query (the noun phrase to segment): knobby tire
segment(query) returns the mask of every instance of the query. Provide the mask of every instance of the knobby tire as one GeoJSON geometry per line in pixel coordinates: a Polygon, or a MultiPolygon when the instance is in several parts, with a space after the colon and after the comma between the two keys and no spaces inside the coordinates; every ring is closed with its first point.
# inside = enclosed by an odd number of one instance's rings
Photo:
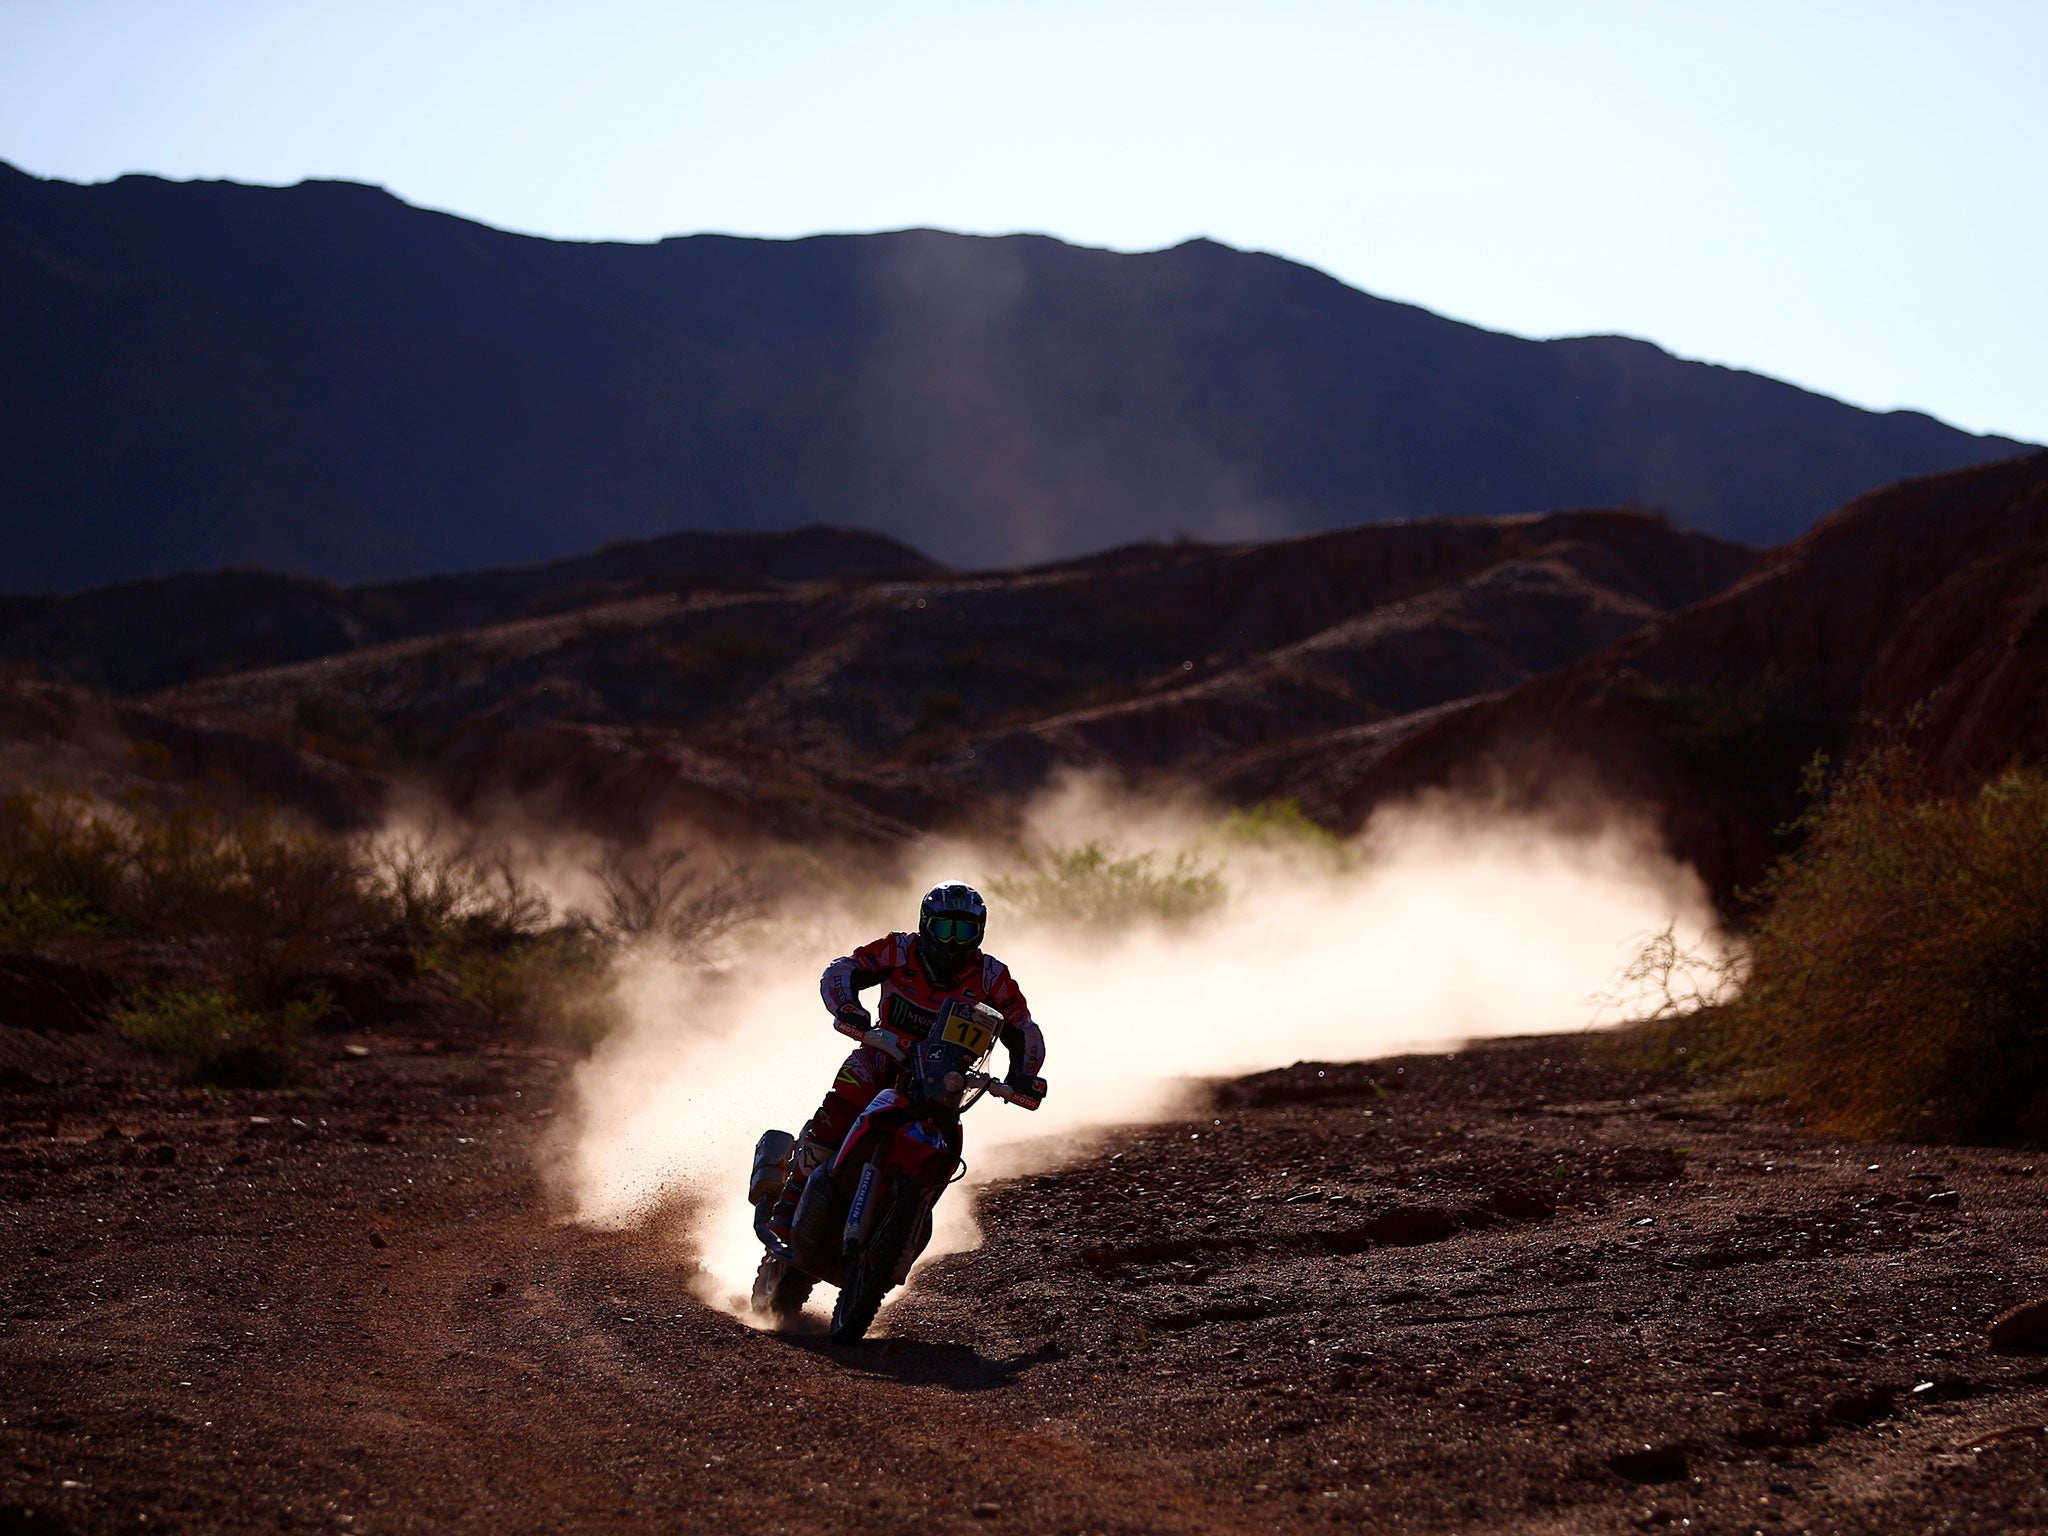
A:
{"type": "Polygon", "coordinates": [[[916,1183],[901,1173],[890,1181],[888,1202],[839,1293],[829,1333],[832,1342],[842,1344],[858,1343],[871,1325],[891,1284],[900,1258],[915,1229],[923,1205],[916,1183]]]}
{"type": "Polygon", "coordinates": [[[756,1277],[751,1303],[756,1311],[764,1311],[779,1319],[791,1317],[801,1312],[816,1283],[814,1277],[771,1256],[764,1256],[756,1277]]]}

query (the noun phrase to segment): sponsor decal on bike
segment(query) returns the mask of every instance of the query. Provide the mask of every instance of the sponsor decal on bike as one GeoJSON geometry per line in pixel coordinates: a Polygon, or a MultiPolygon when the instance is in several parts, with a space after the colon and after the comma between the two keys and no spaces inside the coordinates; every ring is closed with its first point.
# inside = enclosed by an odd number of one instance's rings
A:
{"type": "Polygon", "coordinates": [[[843,1234],[845,1247],[850,1251],[865,1235],[870,1199],[878,1172],[877,1165],[871,1164],[864,1169],[849,1211],[843,1234]]]}

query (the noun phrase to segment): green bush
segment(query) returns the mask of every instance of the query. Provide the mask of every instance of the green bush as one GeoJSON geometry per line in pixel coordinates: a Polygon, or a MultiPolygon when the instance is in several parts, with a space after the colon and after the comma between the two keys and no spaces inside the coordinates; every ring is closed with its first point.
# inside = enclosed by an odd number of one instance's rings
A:
{"type": "Polygon", "coordinates": [[[75,795],[22,793],[0,801],[0,942],[31,944],[102,933],[199,941],[231,975],[232,991],[282,997],[317,964],[337,936],[382,916],[381,900],[366,884],[359,845],[296,825],[262,807],[223,805],[195,792],[166,804],[147,794],[110,808],[75,795]]]}
{"type": "Polygon", "coordinates": [[[70,934],[95,932],[116,924],[125,912],[126,850],[119,829],[81,795],[17,793],[0,800],[0,942],[31,944],[70,934]]]}
{"type": "Polygon", "coordinates": [[[492,943],[472,937],[445,937],[414,951],[421,970],[439,975],[500,1027],[580,1046],[593,1045],[615,1022],[608,976],[614,950],[611,942],[586,925],[567,924],[536,934],[506,936],[492,943]]]}
{"type": "Polygon", "coordinates": [[[1081,845],[1027,856],[1020,870],[994,879],[990,890],[1022,918],[1100,930],[1120,928],[1141,921],[1184,921],[1219,907],[1228,895],[1222,878],[1191,850],[1182,850],[1164,867],[1154,853],[1128,854],[1114,844],[1097,838],[1081,845]]]}
{"type": "Polygon", "coordinates": [[[222,806],[194,796],[164,808],[136,806],[124,828],[128,870],[123,892],[125,924],[133,930],[204,941],[235,993],[281,1004],[299,991],[353,932],[386,916],[368,883],[361,844],[289,822],[267,808],[222,806]]]}
{"type": "Polygon", "coordinates": [[[32,946],[70,940],[175,941],[190,986],[138,997],[119,1016],[120,1027],[151,1047],[193,1062],[205,1079],[250,1081],[278,1077],[296,1055],[296,1036],[328,1010],[305,1002],[371,946],[382,955],[401,948],[498,1024],[574,1044],[593,1044],[614,1022],[609,969],[621,946],[656,940],[685,961],[704,962],[738,928],[763,916],[767,904],[745,867],[707,868],[683,850],[613,852],[589,869],[598,887],[593,912],[559,914],[509,850],[471,835],[337,836],[306,826],[263,806],[159,786],[112,806],[64,794],[21,794],[0,800],[0,945],[32,946]]]}
{"type": "Polygon", "coordinates": [[[153,1052],[180,1060],[194,1080],[223,1086],[276,1087],[296,1077],[303,1035],[332,1007],[325,995],[302,999],[277,1011],[246,1008],[221,990],[197,988],[181,988],[140,994],[112,1017],[121,1034],[153,1052]]]}
{"type": "Polygon", "coordinates": [[[1766,902],[1752,938],[1750,973],[1743,990],[1709,1022],[1705,1044],[1712,1060],[1747,1071],[1760,1091],[1785,1095],[1819,1124],[1852,1135],[1983,1142],[2048,1138],[2048,774],[2014,770],[1970,794],[1936,794],[1901,751],[1871,757],[1807,818],[1804,847],[1779,867],[1760,894],[1766,902]]]}
{"type": "Polygon", "coordinates": [[[0,947],[30,948],[57,940],[99,934],[108,929],[106,916],[75,896],[51,895],[31,889],[19,892],[0,890],[0,947]]]}
{"type": "Polygon", "coordinates": [[[1225,815],[1216,830],[1222,843],[1311,853],[1341,865],[1346,858],[1346,845],[1342,839],[1304,813],[1297,798],[1267,799],[1247,809],[1233,809],[1225,815]]]}

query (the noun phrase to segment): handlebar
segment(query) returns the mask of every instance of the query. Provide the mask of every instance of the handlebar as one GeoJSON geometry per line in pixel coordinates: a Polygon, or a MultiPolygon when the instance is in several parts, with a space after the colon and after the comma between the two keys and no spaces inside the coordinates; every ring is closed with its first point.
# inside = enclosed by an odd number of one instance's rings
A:
{"type": "Polygon", "coordinates": [[[1022,1108],[1034,1111],[1040,1107],[1043,1098],[1012,1087],[1002,1080],[989,1074],[977,1071],[966,1074],[965,1081],[968,1088],[980,1088],[992,1096],[1022,1108]]]}
{"type": "MultiPolygon", "coordinates": [[[[839,1017],[834,1020],[835,1031],[882,1051],[901,1066],[907,1061],[906,1053],[896,1034],[879,1026],[866,1026],[856,1017],[839,1017]]],[[[973,1071],[964,1075],[965,1088],[979,1089],[1004,1101],[1034,1112],[1043,1102],[1043,1079],[1035,1081],[1036,1093],[1013,1087],[1003,1080],[984,1072],[973,1071]]]]}

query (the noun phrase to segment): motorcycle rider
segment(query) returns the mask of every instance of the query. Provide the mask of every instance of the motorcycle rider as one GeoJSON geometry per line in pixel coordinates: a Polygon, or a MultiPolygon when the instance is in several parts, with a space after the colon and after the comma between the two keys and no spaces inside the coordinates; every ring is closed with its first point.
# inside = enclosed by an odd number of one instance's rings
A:
{"type": "MultiPolygon", "coordinates": [[[[979,948],[986,928],[986,906],[980,894],[965,882],[948,880],[936,885],[922,898],[916,934],[893,932],[829,963],[822,974],[821,993],[839,1031],[860,1039],[875,1023],[855,994],[879,984],[879,1023],[902,1048],[926,1036],[947,1001],[984,1002],[1004,1015],[1000,1038],[1009,1053],[1005,1085],[1038,1101],[1047,1089],[1038,1074],[1046,1054],[1042,1034],[1006,964],[979,948]]],[[[766,1225],[786,1242],[805,1181],[813,1169],[834,1156],[859,1114],[894,1078],[895,1062],[881,1046],[862,1043],[846,1058],[820,1107],[798,1135],[786,1182],[766,1225]]]]}

